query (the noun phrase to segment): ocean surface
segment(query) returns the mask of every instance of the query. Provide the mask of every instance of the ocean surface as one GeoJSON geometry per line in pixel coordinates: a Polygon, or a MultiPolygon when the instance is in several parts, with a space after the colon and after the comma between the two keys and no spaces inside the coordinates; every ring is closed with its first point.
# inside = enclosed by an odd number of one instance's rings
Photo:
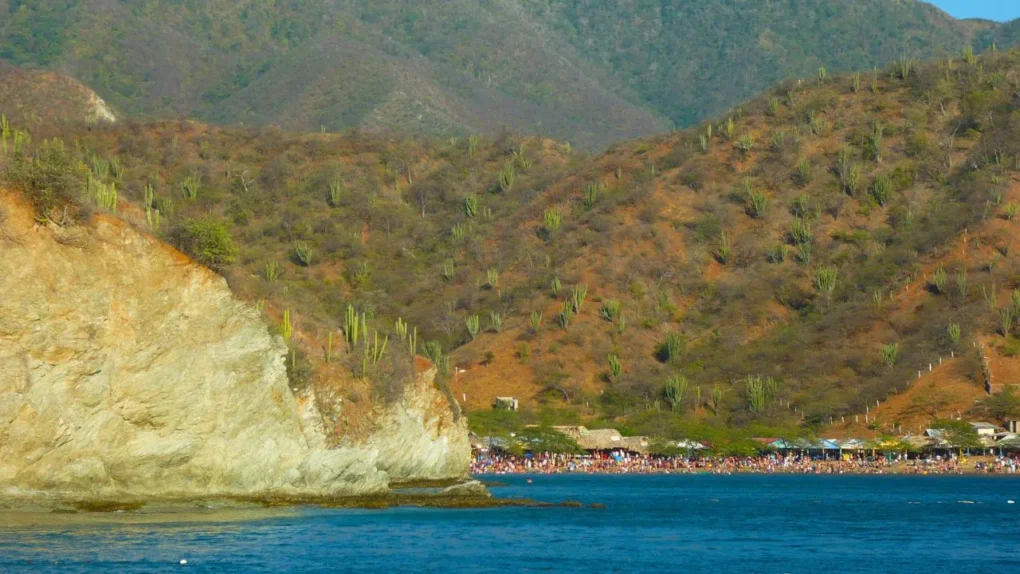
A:
{"type": "Polygon", "coordinates": [[[0,514],[0,572],[437,572],[850,572],[999,573],[1020,571],[1020,477],[775,476],[686,476],[534,476],[532,485],[523,477],[487,477],[510,485],[493,489],[497,496],[605,504],[605,508],[550,508],[335,510],[313,508],[150,515],[119,514],[18,516],[0,514]]]}

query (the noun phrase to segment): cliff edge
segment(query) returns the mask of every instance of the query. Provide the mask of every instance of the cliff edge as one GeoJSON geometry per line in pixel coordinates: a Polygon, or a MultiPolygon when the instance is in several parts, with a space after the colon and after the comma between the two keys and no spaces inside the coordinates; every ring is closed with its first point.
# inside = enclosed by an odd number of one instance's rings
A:
{"type": "Polygon", "coordinates": [[[470,454],[465,421],[454,416],[441,393],[432,384],[434,368],[418,374],[396,402],[373,413],[374,431],[364,438],[331,449],[317,416],[312,392],[296,396],[287,382],[284,341],[271,335],[256,309],[233,296],[224,279],[159,241],[116,218],[97,216],[86,227],[64,228],[36,224],[31,208],[14,194],[0,191],[0,295],[0,493],[8,497],[141,498],[283,495],[318,496],[356,495],[384,491],[391,481],[465,477],[470,454]]]}

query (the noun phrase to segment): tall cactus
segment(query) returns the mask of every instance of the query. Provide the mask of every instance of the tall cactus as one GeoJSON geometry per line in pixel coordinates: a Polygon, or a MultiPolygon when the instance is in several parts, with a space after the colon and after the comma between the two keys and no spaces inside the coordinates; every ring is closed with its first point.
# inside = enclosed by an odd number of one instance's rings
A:
{"type": "Polygon", "coordinates": [[[470,315],[464,319],[466,328],[471,339],[474,340],[477,336],[479,332],[480,326],[480,319],[478,315],[470,315]]]}

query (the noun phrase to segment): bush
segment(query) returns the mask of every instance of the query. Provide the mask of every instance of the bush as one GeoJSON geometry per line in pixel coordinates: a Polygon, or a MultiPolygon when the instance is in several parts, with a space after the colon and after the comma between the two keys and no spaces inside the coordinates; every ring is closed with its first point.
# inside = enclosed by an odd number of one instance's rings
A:
{"type": "Polygon", "coordinates": [[[71,203],[79,206],[82,202],[88,175],[88,168],[68,151],[61,140],[54,139],[43,142],[34,156],[19,156],[8,168],[6,177],[17,187],[27,193],[39,213],[44,214],[61,204],[71,203]]]}
{"type": "Polygon", "coordinates": [[[200,263],[214,269],[221,269],[235,261],[238,251],[225,222],[209,219],[189,220],[182,225],[175,228],[171,234],[171,240],[176,247],[187,254],[200,263]]]}

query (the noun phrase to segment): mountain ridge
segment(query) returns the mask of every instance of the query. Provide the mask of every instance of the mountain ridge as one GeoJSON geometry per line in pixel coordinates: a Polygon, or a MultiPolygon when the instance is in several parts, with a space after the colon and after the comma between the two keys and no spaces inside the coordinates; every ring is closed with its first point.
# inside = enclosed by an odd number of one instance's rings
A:
{"type": "Polygon", "coordinates": [[[724,111],[785,77],[813,75],[821,66],[834,72],[883,66],[896,58],[930,58],[956,53],[967,43],[982,51],[995,39],[1002,49],[1015,42],[1014,25],[954,20],[932,6],[915,0],[891,3],[877,0],[849,3],[777,0],[766,4],[727,0],[709,5],[673,0],[656,4],[609,5],[581,0],[525,0],[482,3],[331,0],[315,4],[264,4],[223,0],[185,5],[160,0],[137,4],[114,0],[66,0],[58,5],[48,2],[8,2],[0,31],[0,56],[19,65],[36,65],[61,71],[91,86],[118,110],[152,118],[184,116],[212,122],[275,125],[298,131],[364,129],[436,136],[496,135],[501,129],[548,136],[590,149],[603,149],[613,143],[689,125],[724,111]]]}

